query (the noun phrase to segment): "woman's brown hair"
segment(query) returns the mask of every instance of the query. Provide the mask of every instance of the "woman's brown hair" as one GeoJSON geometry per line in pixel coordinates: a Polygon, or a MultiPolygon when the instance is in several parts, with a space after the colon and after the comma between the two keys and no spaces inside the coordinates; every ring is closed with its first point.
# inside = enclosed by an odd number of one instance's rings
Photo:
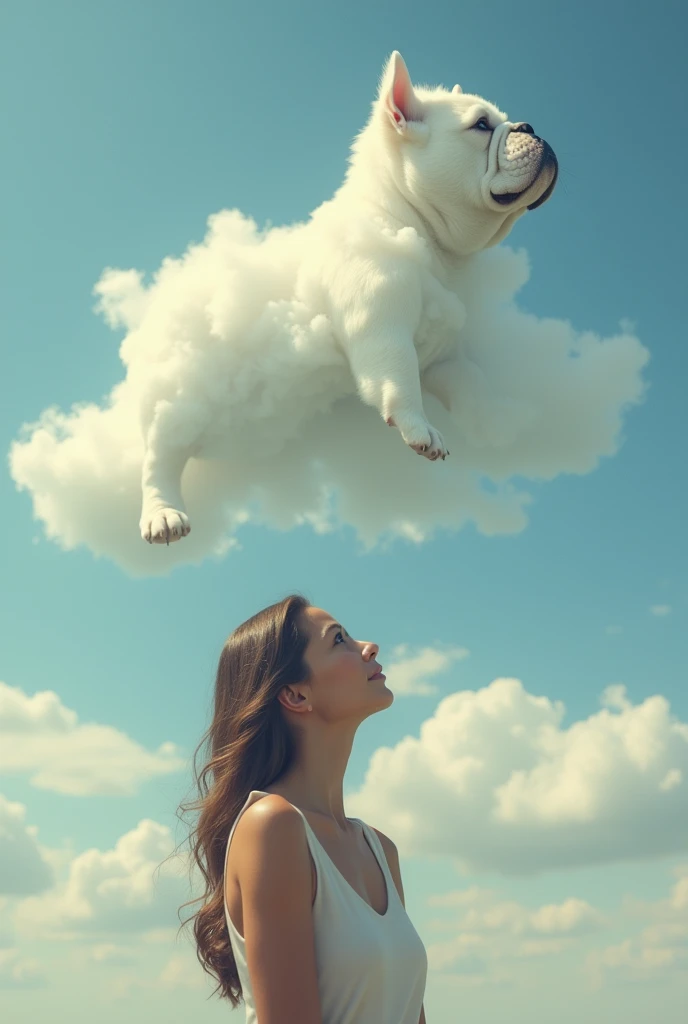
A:
{"type": "Polygon", "coordinates": [[[229,833],[250,791],[267,788],[289,768],[295,754],[294,739],[276,698],[282,687],[308,678],[304,654],[309,639],[302,625],[302,614],[310,603],[301,595],[292,595],[260,611],[236,628],[228,638],[220,656],[215,685],[213,718],[193,755],[194,780],[200,797],[192,803],[179,805],[183,815],[187,811],[199,811],[197,822],[189,837],[192,866],[199,869],[206,885],[205,894],[181,905],[202,901],[202,907],[182,924],[184,928],[192,919],[198,958],[205,971],[219,981],[212,993],[229,1000],[233,1008],[241,1002],[242,990],[226,924],[224,908],[224,860],[229,833]],[[205,745],[204,768],[197,772],[197,756],[205,745]]]}

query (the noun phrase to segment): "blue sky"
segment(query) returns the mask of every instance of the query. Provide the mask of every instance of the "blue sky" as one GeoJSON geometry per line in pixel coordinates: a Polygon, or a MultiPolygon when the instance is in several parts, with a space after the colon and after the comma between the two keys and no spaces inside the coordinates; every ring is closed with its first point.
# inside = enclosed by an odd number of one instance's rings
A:
{"type": "MultiPolygon", "coordinates": [[[[274,225],[305,219],[342,181],[349,144],[366,120],[385,58],[400,49],[415,81],[477,91],[549,139],[559,157],[562,177],[551,203],[518,223],[508,244],[528,250],[532,276],[517,298],[524,309],[609,336],[627,319],[650,352],[646,401],[624,417],[623,445],[593,472],[532,484],[528,526],[517,535],[485,537],[470,526],[417,545],[400,540],[366,553],[349,527],[321,536],[306,527],[283,532],[249,524],[239,534],[241,549],[220,560],[177,568],[169,577],[135,579],[83,549],[66,552],[46,538],[7,471],[0,476],[2,590],[0,680],[29,697],[49,689],[85,723],[108,725],[150,752],[171,741],[188,757],[205,727],[214,665],[225,635],[251,612],[294,589],[335,614],[353,635],[378,641],[383,663],[400,643],[414,649],[465,646],[471,654],[436,676],[433,696],[398,697],[392,709],[361,727],[347,782],[351,791],[361,788],[372,753],[417,733],[444,695],[486,687],[498,677],[520,678],[527,693],[565,703],[564,729],[597,713],[604,688],[622,683],[633,706],[660,693],[678,721],[688,722],[685,676],[688,597],[685,531],[686,354],[683,309],[686,138],[683,127],[685,9],[679,3],[469,4],[348,3],[124,2],[113,6],[81,2],[5,4],[0,19],[0,103],[4,128],[2,281],[3,396],[0,425],[4,450],[45,407],[101,399],[121,377],[117,335],[93,314],[93,286],[107,265],[155,271],[163,258],[204,237],[207,215],[229,206],[274,225]]],[[[529,956],[522,986],[507,981],[514,950],[492,950],[484,974],[430,973],[427,1020],[441,1024],[462,1004],[473,1022],[490,1020],[507,1004],[515,1022],[542,1021],[563,991],[571,1021],[585,1013],[593,1022],[623,1012],[628,1021],[646,1021],[650,1006],[674,1023],[686,991],[685,956],[651,968],[639,935],[661,916],[687,849],[678,833],[671,848],[636,862],[632,836],[615,861],[516,877],[502,871],[458,874],[449,857],[409,856],[403,863],[410,909],[428,945],[439,942],[427,898],[474,885],[530,909],[576,897],[609,916],[608,922],[547,958],[540,991],[538,954],[529,956]],[[585,988],[594,967],[607,955],[599,988],[585,988]],[[645,918],[622,909],[631,899],[646,901],[645,918]]],[[[16,963],[37,959],[45,984],[0,988],[12,1021],[34,1020],[49,1007],[54,1021],[118,1020],[124,1005],[133,1024],[147,1020],[152,1007],[169,1020],[218,1020],[228,1011],[205,1001],[190,964],[161,976],[173,947],[121,930],[112,941],[122,956],[84,969],[84,940],[32,937],[19,896],[10,892],[0,910],[8,924],[4,979],[16,963]]],[[[31,782],[32,771],[4,766],[0,795],[21,807],[64,886],[73,859],[91,847],[105,853],[145,818],[172,829],[186,780],[183,771],[140,779],[129,795],[71,795],[31,782]]],[[[652,822],[638,812],[638,844],[652,822]]],[[[41,920],[43,892],[30,911],[41,920]]]]}

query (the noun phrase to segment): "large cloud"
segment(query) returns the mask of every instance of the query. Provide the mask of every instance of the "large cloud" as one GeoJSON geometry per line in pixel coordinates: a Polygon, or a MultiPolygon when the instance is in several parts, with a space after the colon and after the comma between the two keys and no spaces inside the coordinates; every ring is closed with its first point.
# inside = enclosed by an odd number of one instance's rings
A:
{"type": "Polygon", "coordinates": [[[518,308],[514,297],[530,276],[525,253],[497,247],[466,263],[462,297],[468,315],[462,345],[484,371],[490,398],[469,387],[460,429],[431,398],[426,411],[446,437],[452,456],[439,466],[413,455],[375,412],[349,393],[353,383],[341,357],[331,343],[327,318],[306,304],[290,301],[295,264],[305,236],[300,228],[260,231],[237,211],[223,211],[209,218],[208,236],[179,259],[166,259],[148,288],[137,271],[107,270],[98,284],[99,308],[112,328],[127,328],[120,352],[128,372],[101,406],[87,401],[66,412],[50,407],[12,447],[9,466],[18,487],[28,490],[47,535],[68,549],[81,545],[110,558],[134,574],[163,573],[175,565],[227,552],[240,525],[249,520],[284,530],[306,521],[319,531],[350,523],[367,546],[390,534],[421,541],[439,527],[454,530],[471,521],[485,534],[513,533],[525,527],[529,493],[511,479],[548,480],[562,473],[588,473],[618,449],[624,409],[641,398],[647,352],[628,330],[605,339],[560,320],[539,318],[518,308]],[[192,435],[213,406],[227,421],[216,460],[190,460],[182,483],[193,532],[182,542],[163,549],[142,543],[138,531],[142,445],[139,429],[141,405],[151,401],[150,380],[155,375],[175,397],[166,429],[179,438],[192,435]],[[492,438],[480,434],[479,422],[488,423],[492,438]]]}
{"type": "Polygon", "coordinates": [[[441,701],[432,717],[421,725],[419,737],[407,736],[392,748],[380,748],[373,755],[362,788],[348,799],[353,813],[389,832],[405,854],[454,857],[467,870],[527,874],[549,869],[665,856],[688,849],[688,725],[675,719],[665,698],[657,694],[634,706],[621,686],[608,687],[603,696],[604,708],[587,718],[563,728],[564,705],[527,693],[520,680],[500,678],[481,690],[456,692],[441,701]]]}
{"type": "Polygon", "coordinates": [[[79,723],[76,712],[64,706],[55,692],[47,690],[28,696],[19,688],[0,682],[0,773],[27,773],[31,783],[41,789],[77,796],[116,795],[131,795],[148,779],[186,768],[186,761],[178,755],[178,748],[172,742],[165,742],[154,752],[147,751],[139,744],[115,728],[97,723],[79,723]]]}

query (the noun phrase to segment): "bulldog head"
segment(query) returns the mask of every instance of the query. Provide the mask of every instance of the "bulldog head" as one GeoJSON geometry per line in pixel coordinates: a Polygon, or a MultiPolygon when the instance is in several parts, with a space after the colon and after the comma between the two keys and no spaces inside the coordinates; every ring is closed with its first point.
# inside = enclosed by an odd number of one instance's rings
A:
{"type": "Polygon", "coordinates": [[[529,123],[511,122],[497,107],[476,95],[464,94],[457,84],[451,92],[443,88],[414,87],[400,53],[395,51],[385,68],[370,123],[361,138],[361,150],[366,150],[364,135],[371,139],[369,151],[376,164],[378,187],[395,189],[395,198],[411,205],[435,236],[438,245],[461,256],[501,242],[521,214],[541,206],[552,194],[558,174],[557,158],[549,144],[537,136],[529,123]]]}

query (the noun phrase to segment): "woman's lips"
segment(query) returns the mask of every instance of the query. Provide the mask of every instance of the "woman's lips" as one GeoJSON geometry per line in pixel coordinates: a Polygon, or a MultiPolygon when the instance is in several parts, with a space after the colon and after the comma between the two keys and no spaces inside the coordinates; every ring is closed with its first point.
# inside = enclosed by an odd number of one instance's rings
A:
{"type": "Polygon", "coordinates": [[[386,679],[386,678],[384,674],[381,670],[369,677],[369,681],[373,681],[382,679],[386,679]]]}

